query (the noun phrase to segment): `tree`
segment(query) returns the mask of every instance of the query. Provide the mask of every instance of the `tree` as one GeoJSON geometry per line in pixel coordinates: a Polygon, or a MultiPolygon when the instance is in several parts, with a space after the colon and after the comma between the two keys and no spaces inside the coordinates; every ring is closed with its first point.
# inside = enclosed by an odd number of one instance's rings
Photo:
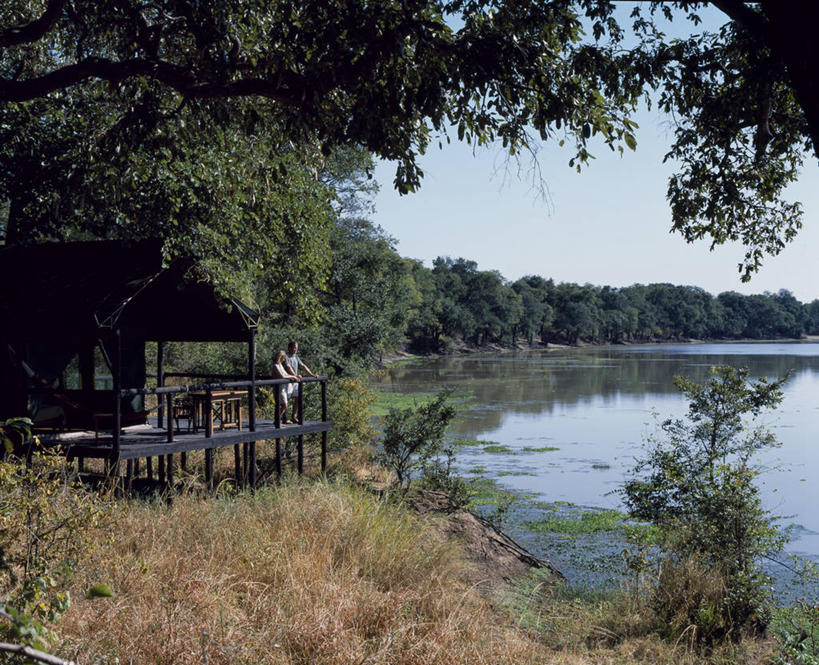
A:
{"type": "Polygon", "coordinates": [[[775,520],[761,505],[758,489],[753,481],[759,471],[753,465],[753,457],[758,451],[778,444],[772,434],[763,427],[751,424],[762,412],[775,408],[782,401],[782,386],[787,379],[749,381],[748,370],[724,366],[711,368],[711,379],[701,386],[684,377],[676,377],[674,382],[690,401],[686,419],[668,420],[662,424],[663,439],[653,442],[644,457],[638,461],[621,493],[633,518],[653,523],[658,529],[662,565],[674,565],[682,560],[692,560],[722,575],[725,591],[718,607],[695,607],[693,611],[700,614],[699,627],[710,610],[711,633],[701,636],[707,639],[719,638],[727,633],[734,637],[754,618],[758,618],[769,580],[760,567],[760,559],[778,553],[786,541],[785,535],[776,527],[775,520]]]}
{"type": "Polygon", "coordinates": [[[402,341],[407,321],[411,295],[409,271],[403,259],[395,252],[392,239],[380,228],[363,219],[340,219],[331,237],[331,264],[325,291],[322,298],[326,308],[325,320],[322,327],[327,349],[331,347],[340,358],[336,363],[336,371],[340,372],[342,365],[358,362],[365,365],[377,354],[392,350],[402,341]]]}
{"type": "Polygon", "coordinates": [[[413,472],[428,463],[443,451],[443,437],[447,427],[456,414],[455,409],[448,403],[449,395],[448,391],[442,391],[432,400],[426,403],[405,409],[391,408],[384,420],[384,432],[382,442],[383,451],[381,457],[386,466],[396,474],[400,487],[408,488],[413,472]]]}
{"type": "MultiPolygon", "coordinates": [[[[317,137],[326,149],[344,143],[358,143],[386,158],[401,160],[395,182],[403,192],[416,188],[422,175],[414,160],[447,125],[457,128],[458,137],[481,144],[498,138],[514,150],[528,143],[528,126],[547,139],[549,122],[567,128],[576,143],[578,160],[587,160],[586,143],[594,129],[613,145],[623,140],[632,125],[622,122],[633,91],[625,84],[615,51],[602,48],[597,58],[581,43],[582,22],[571,3],[507,3],[494,7],[485,2],[389,1],[372,4],[338,0],[316,3],[227,1],[216,5],[186,0],[145,5],[128,0],[107,3],[49,0],[44,5],[23,0],[4,0],[0,44],[0,101],[26,102],[104,82],[119,87],[141,80],[181,101],[247,98],[261,113],[283,127],[294,141],[317,137]],[[455,17],[461,19],[458,30],[449,27],[455,17]]],[[[604,11],[593,2],[581,9],[605,30],[604,11]]]]}
{"type": "Polygon", "coordinates": [[[314,3],[229,1],[216,4],[183,0],[145,4],[127,0],[105,3],[82,0],[4,0],[0,6],[0,103],[55,103],[71,98],[116,99],[119,117],[151,118],[162,107],[197,103],[218,117],[226,100],[244,100],[249,112],[280,128],[286,141],[319,143],[325,152],[340,144],[355,143],[399,163],[395,185],[404,193],[417,187],[422,176],[415,157],[454,130],[459,138],[480,145],[499,140],[515,155],[540,141],[565,140],[574,145],[573,166],[588,162],[591,137],[598,134],[611,149],[636,146],[631,114],[641,94],[656,89],[659,105],[677,119],[675,138],[668,155],[682,165],[668,185],[674,226],[688,241],[709,237],[714,245],[737,238],[749,248],[741,268],[747,279],[766,253],[777,254],[801,225],[801,207],[782,198],[784,187],[796,177],[805,149],[819,155],[819,87],[811,70],[819,51],[812,33],[819,11],[813,0],[773,0],[653,1],[647,11],[637,5],[629,31],[614,18],[614,4],[606,0],[514,1],[467,0],[363,3],[341,0],[314,3]],[[655,12],[699,22],[698,11],[712,3],[731,20],[717,32],[702,31],[684,39],[668,40],[655,23],[655,12]]]}

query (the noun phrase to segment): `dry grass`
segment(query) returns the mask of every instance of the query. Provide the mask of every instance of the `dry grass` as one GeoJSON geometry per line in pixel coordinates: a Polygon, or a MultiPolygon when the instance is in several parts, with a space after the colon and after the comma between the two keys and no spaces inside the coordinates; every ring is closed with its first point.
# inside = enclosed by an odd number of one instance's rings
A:
{"type": "Polygon", "coordinates": [[[112,662],[115,656],[123,663],[526,663],[547,662],[544,647],[504,621],[462,582],[462,559],[454,545],[438,543],[419,520],[395,506],[352,488],[328,483],[305,485],[293,483],[234,499],[177,498],[172,505],[119,504],[112,509],[118,513],[110,544],[101,544],[76,576],[75,600],[90,583],[107,582],[117,594],[113,600],[77,600],[59,625],[64,641],[57,651],[84,663],[112,662]]]}

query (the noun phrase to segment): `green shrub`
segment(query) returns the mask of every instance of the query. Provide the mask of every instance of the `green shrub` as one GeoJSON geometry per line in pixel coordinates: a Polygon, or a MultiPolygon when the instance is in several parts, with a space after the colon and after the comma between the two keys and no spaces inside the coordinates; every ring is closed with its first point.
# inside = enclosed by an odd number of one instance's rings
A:
{"type": "MultiPolygon", "coordinates": [[[[755,452],[778,444],[770,432],[752,422],[764,411],[778,405],[783,397],[781,387],[785,380],[748,382],[748,370],[714,366],[710,380],[701,386],[684,377],[675,377],[675,384],[690,400],[688,414],[685,420],[667,420],[661,425],[664,437],[651,442],[646,456],[639,460],[623,490],[623,497],[632,517],[655,524],[659,549],[653,607],[673,631],[694,631],[698,641],[709,643],[724,637],[739,638],[742,630],[762,624],[763,609],[769,598],[770,578],[760,569],[760,559],[780,553],[788,537],[778,528],[775,518],[762,507],[758,489],[754,482],[760,470],[752,464],[755,452]]],[[[631,556],[633,566],[652,559],[631,556]]]]}
{"type": "Polygon", "coordinates": [[[36,437],[31,437],[30,422],[24,418],[0,423],[0,435],[6,454],[0,462],[0,608],[8,615],[8,619],[0,623],[0,638],[43,649],[55,638],[51,626],[69,606],[70,598],[66,589],[78,557],[90,547],[92,530],[99,524],[101,513],[99,500],[79,486],[77,480],[69,471],[64,458],[41,452],[36,437]],[[28,452],[28,462],[11,453],[10,449],[30,441],[34,452],[28,452]]]}
{"type": "Polygon", "coordinates": [[[430,402],[405,409],[391,408],[384,420],[384,431],[380,461],[396,474],[400,486],[408,487],[414,472],[427,466],[444,451],[444,433],[457,411],[448,403],[449,391],[442,391],[430,402]]]}

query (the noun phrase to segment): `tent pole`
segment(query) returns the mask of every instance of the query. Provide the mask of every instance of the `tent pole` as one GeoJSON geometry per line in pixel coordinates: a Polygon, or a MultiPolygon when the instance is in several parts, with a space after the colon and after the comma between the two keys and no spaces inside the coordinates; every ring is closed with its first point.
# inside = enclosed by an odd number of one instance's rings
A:
{"type": "Polygon", "coordinates": [[[113,381],[113,392],[115,401],[114,408],[112,464],[112,474],[118,485],[120,472],[121,425],[121,397],[120,392],[122,388],[121,381],[122,357],[121,332],[118,327],[114,332],[114,336],[113,381]]]}
{"type": "MultiPolygon", "coordinates": [[[[164,384],[164,341],[157,341],[157,387],[162,387],[164,384]]],[[[157,418],[158,426],[161,427],[164,420],[164,405],[160,397],[158,399],[158,405],[157,418]]]]}

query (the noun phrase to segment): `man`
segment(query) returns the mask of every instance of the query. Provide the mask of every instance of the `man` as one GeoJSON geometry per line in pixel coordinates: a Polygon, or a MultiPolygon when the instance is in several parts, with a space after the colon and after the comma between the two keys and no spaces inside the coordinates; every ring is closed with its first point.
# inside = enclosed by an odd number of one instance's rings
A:
{"type": "MultiPolygon", "coordinates": [[[[317,377],[298,356],[298,344],[294,340],[288,343],[286,363],[286,369],[299,381],[303,375],[299,373],[299,369],[303,369],[305,374],[315,378],[317,377]]],[[[298,390],[295,384],[292,384],[292,399],[291,418],[293,422],[297,422],[301,406],[299,402],[298,390]]]]}

